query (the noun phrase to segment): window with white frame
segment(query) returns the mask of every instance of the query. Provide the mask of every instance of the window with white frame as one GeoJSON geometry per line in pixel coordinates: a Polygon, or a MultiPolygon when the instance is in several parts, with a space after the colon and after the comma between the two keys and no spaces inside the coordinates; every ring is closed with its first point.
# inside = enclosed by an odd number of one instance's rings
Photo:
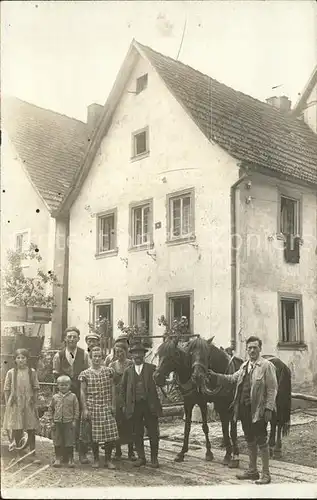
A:
{"type": "Polygon", "coordinates": [[[194,190],[192,189],[187,191],[168,195],[168,239],[169,241],[181,239],[194,238],[194,190]]]}
{"type": "Polygon", "coordinates": [[[25,252],[29,249],[30,243],[30,231],[28,230],[23,230],[25,231],[20,231],[15,233],[15,248],[16,252],[21,253],[25,252]]]}
{"type": "Polygon", "coordinates": [[[130,208],[130,231],[131,241],[130,248],[143,246],[148,245],[152,243],[152,199],[139,205],[131,205],[130,208]]]}
{"type": "Polygon", "coordinates": [[[149,150],[149,132],[148,128],[144,128],[144,129],[137,131],[132,134],[132,158],[147,154],[149,150]]]}
{"type": "Polygon", "coordinates": [[[279,343],[282,345],[285,344],[299,344],[303,343],[303,322],[302,299],[301,295],[292,294],[288,295],[279,294],[279,301],[280,327],[279,343]]]}
{"type": "MultiPolygon", "coordinates": [[[[152,335],[153,311],[153,295],[145,295],[143,296],[139,296],[129,297],[129,321],[130,325],[136,325],[144,330],[145,335],[152,335]]],[[[150,338],[146,344],[152,345],[150,338]]]]}
{"type": "Polygon", "coordinates": [[[94,322],[95,326],[102,325],[106,332],[108,337],[112,339],[113,329],[113,302],[112,298],[107,300],[99,300],[94,302],[94,322]]]}
{"type": "Polygon", "coordinates": [[[106,212],[97,215],[97,232],[98,236],[97,243],[97,254],[101,254],[112,251],[116,249],[116,210],[106,212]]]}
{"type": "Polygon", "coordinates": [[[170,326],[172,326],[174,320],[179,320],[183,317],[186,317],[188,321],[188,327],[190,332],[193,333],[193,318],[194,296],[194,292],[192,291],[176,292],[167,293],[167,315],[168,321],[170,326]]]}
{"type": "Polygon", "coordinates": [[[300,231],[300,203],[298,199],[292,198],[287,196],[281,195],[280,200],[280,232],[284,235],[298,235],[300,231]]]}

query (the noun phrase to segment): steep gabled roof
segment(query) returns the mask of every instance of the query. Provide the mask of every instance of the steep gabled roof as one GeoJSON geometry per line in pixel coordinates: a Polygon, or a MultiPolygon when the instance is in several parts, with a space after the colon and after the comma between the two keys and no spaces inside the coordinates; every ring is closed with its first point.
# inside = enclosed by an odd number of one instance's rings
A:
{"type": "Polygon", "coordinates": [[[73,181],[83,159],[88,137],[86,124],[78,120],[34,105],[13,97],[3,97],[2,102],[2,124],[17,152],[31,181],[51,212],[55,211],[61,203],[73,181]]]}
{"type": "Polygon", "coordinates": [[[314,88],[317,84],[317,64],[311,75],[302,93],[293,110],[293,114],[296,116],[299,116],[305,108],[310,95],[314,88]]]}
{"type": "Polygon", "coordinates": [[[149,61],[170,91],[208,139],[215,142],[235,158],[241,161],[296,180],[311,184],[317,185],[317,137],[303,121],[297,118],[290,112],[284,113],[269,105],[233,89],[186,65],[137,42],[133,40],[106,103],[97,128],[95,130],[81,167],[76,177],[73,188],[69,191],[60,210],[67,210],[74,201],[88,173],[101,142],[110,127],[113,115],[132,70],[140,55],[149,61]]]}
{"type": "Polygon", "coordinates": [[[215,141],[232,156],[238,160],[257,165],[300,180],[317,184],[317,137],[303,121],[296,118],[290,113],[282,112],[269,105],[233,89],[186,65],[163,55],[145,46],[138,44],[143,52],[150,61],[172,93],[192,118],[208,139],[215,141]]]}

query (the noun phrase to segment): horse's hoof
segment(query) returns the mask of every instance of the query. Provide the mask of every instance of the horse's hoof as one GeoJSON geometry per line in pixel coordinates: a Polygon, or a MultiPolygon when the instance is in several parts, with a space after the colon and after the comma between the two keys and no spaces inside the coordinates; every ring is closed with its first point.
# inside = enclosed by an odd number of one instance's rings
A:
{"type": "Polygon", "coordinates": [[[222,463],[224,464],[222,465],[228,466],[231,460],[231,457],[229,456],[225,456],[222,463]]]}
{"type": "Polygon", "coordinates": [[[230,463],[229,461],[228,467],[232,469],[235,468],[239,468],[239,460],[237,459],[232,459],[231,461],[230,459],[230,463]]]}
{"type": "Polygon", "coordinates": [[[214,456],[212,452],[211,451],[207,453],[206,453],[205,457],[206,461],[212,461],[214,460],[214,456]]]}
{"type": "Polygon", "coordinates": [[[184,456],[180,455],[177,455],[174,459],[175,462],[183,462],[184,460],[184,456]]]}

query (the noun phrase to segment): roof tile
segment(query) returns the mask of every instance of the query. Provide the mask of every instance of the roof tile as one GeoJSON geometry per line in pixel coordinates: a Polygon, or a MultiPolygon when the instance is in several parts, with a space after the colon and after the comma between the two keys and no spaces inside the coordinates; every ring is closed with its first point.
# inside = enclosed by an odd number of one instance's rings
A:
{"type": "Polygon", "coordinates": [[[150,48],[136,43],[144,52],[171,92],[183,106],[208,139],[216,142],[238,160],[248,162],[306,182],[317,184],[317,136],[301,119],[297,118],[290,112],[284,113],[269,105],[233,89],[194,69],[180,62],[163,55],[150,48]]]}
{"type": "Polygon", "coordinates": [[[76,174],[80,167],[87,145],[87,125],[79,120],[42,108],[13,97],[5,97],[2,101],[2,113],[3,125],[16,149],[33,183],[48,206],[50,211],[56,210],[60,205],[73,181],[76,174]]]}

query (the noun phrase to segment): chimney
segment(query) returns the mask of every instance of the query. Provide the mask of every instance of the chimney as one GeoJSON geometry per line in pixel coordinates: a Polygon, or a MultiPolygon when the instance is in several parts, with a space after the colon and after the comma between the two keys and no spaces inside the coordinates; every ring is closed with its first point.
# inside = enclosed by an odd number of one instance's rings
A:
{"type": "Polygon", "coordinates": [[[95,103],[91,103],[87,108],[87,124],[89,132],[93,131],[97,125],[101,115],[103,108],[103,106],[95,103]]]}
{"type": "Polygon", "coordinates": [[[266,100],[267,103],[273,107],[283,112],[287,112],[291,110],[291,102],[288,97],[283,95],[284,96],[274,96],[267,99],[266,100]]]}

